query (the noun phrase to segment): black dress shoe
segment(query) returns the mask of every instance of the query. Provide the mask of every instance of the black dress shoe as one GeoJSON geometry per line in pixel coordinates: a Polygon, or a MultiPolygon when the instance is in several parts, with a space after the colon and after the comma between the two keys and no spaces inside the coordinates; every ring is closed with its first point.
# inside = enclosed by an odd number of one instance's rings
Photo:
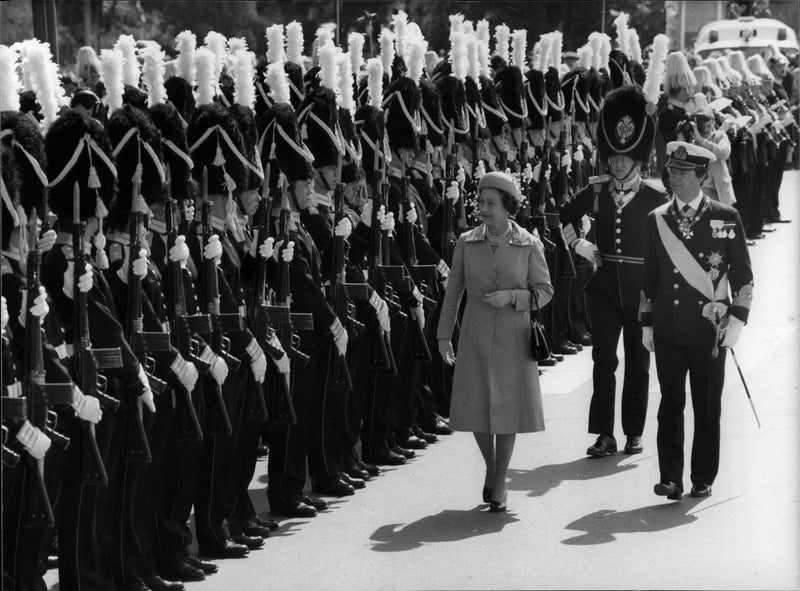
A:
{"type": "Polygon", "coordinates": [[[412,430],[414,435],[423,440],[429,444],[435,443],[438,441],[438,437],[434,434],[426,432],[421,428],[415,425],[412,430]]]}
{"type": "Polygon", "coordinates": [[[553,345],[552,352],[557,355],[572,355],[577,354],[577,349],[571,346],[566,343],[561,343],[553,345]]]}
{"type": "Polygon", "coordinates": [[[406,459],[413,459],[416,455],[414,451],[409,449],[404,448],[398,445],[393,445],[395,446],[390,446],[390,450],[395,453],[402,456],[406,459]]]}
{"type": "Polygon", "coordinates": [[[357,465],[353,464],[345,467],[345,472],[352,478],[356,478],[364,481],[369,480],[370,476],[371,476],[369,472],[360,468],[357,465]]]}
{"type": "Polygon", "coordinates": [[[753,246],[755,245],[755,241],[750,239],[747,239],[746,242],[747,246],[753,246]]]}
{"type": "Polygon", "coordinates": [[[157,575],[146,579],[144,582],[147,587],[153,591],[184,591],[185,587],[182,583],[164,580],[164,579],[157,575]]]}
{"type": "Polygon", "coordinates": [[[427,442],[414,435],[410,435],[404,439],[397,438],[397,444],[404,449],[413,450],[419,450],[427,448],[427,442]]]}
{"type": "Polygon", "coordinates": [[[587,332],[583,332],[585,333],[575,334],[569,341],[575,344],[583,346],[583,347],[587,347],[592,345],[591,334],[587,332]]]}
{"type": "Polygon", "coordinates": [[[363,452],[363,458],[368,462],[380,465],[400,465],[406,462],[405,456],[399,454],[387,448],[383,448],[373,451],[363,452]]]}
{"type": "Polygon", "coordinates": [[[538,361],[538,365],[540,366],[547,367],[551,367],[557,365],[557,361],[556,357],[551,354],[548,358],[538,361]]]}
{"type": "Polygon", "coordinates": [[[654,493],[659,496],[665,496],[671,500],[681,500],[682,496],[682,492],[675,483],[671,482],[659,483],[654,486],[654,493]]]}
{"type": "Polygon", "coordinates": [[[275,531],[280,527],[277,521],[262,518],[258,516],[252,516],[249,521],[254,524],[260,527],[265,528],[271,531],[275,531]]]}
{"type": "Polygon", "coordinates": [[[564,355],[556,352],[551,351],[551,357],[554,358],[557,363],[563,362],[564,358],[564,355]]]}
{"type": "Polygon", "coordinates": [[[450,435],[454,432],[449,426],[449,424],[441,417],[437,417],[431,428],[426,428],[425,431],[436,435],[450,435]]]}
{"type": "Polygon", "coordinates": [[[693,484],[690,494],[691,497],[695,497],[697,498],[710,496],[712,491],[711,485],[703,484],[704,483],[699,483],[694,485],[693,484]]]}
{"type": "Polygon", "coordinates": [[[298,499],[290,502],[270,502],[270,511],[274,514],[289,517],[299,517],[306,518],[315,517],[318,509],[298,499]]]}
{"type": "Polygon", "coordinates": [[[770,220],[770,223],[791,223],[791,221],[790,219],[786,219],[778,218],[780,219],[776,219],[770,220]]]}
{"type": "Polygon", "coordinates": [[[205,579],[205,574],[203,570],[184,561],[181,561],[173,565],[160,569],[159,574],[162,578],[185,582],[200,581],[205,579]]]}
{"type": "Polygon", "coordinates": [[[237,543],[228,537],[222,544],[209,546],[200,546],[199,551],[200,555],[223,559],[232,558],[243,558],[250,552],[246,545],[237,543]]]}
{"type": "Polygon", "coordinates": [[[244,545],[251,550],[261,548],[264,544],[264,538],[258,535],[255,536],[247,535],[243,533],[235,533],[237,534],[232,534],[231,538],[235,543],[239,544],[244,545]]]}
{"type": "MultiPolygon", "coordinates": [[[[259,525],[253,521],[250,520],[240,523],[241,531],[247,536],[257,536],[265,539],[269,537],[270,533],[270,529],[268,527],[259,525]]],[[[234,537],[233,540],[238,541],[234,537]]]]}
{"type": "Polygon", "coordinates": [[[323,499],[316,497],[312,497],[309,495],[303,494],[300,498],[301,502],[312,507],[318,511],[322,511],[328,509],[328,503],[323,499]]]}
{"type": "Polygon", "coordinates": [[[366,462],[362,460],[356,461],[356,467],[367,472],[371,476],[376,476],[380,474],[380,469],[377,465],[366,462]]]}
{"type": "Polygon", "coordinates": [[[193,554],[186,554],[188,555],[184,558],[184,562],[191,566],[199,569],[203,571],[206,575],[211,574],[218,572],[218,567],[215,563],[208,561],[202,560],[197,556],[193,554]]]}
{"type": "Polygon", "coordinates": [[[502,500],[497,500],[491,499],[489,508],[490,512],[497,513],[507,512],[507,505],[506,503],[507,493],[504,493],[502,500]]]}
{"type": "Polygon", "coordinates": [[[150,588],[142,581],[130,581],[122,587],[123,591],[150,591],[150,588]]]}
{"type": "Polygon", "coordinates": [[[359,478],[355,478],[351,477],[347,472],[343,472],[339,474],[339,479],[352,487],[357,490],[365,488],[366,484],[365,480],[359,478]]]}
{"type": "Polygon", "coordinates": [[[312,486],[312,491],[318,494],[337,497],[351,496],[355,494],[355,490],[354,487],[344,482],[338,478],[334,478],[328,480],[315,482],[312,486]]]}
{"type": "Polygon", "coordinates": [[[643,452],[643,447],[641,437],[633,435],[635,436],[627,436],[627,438],[624,450],[626,454],[638,454],[643,452]]]}
{"type": "Polygon", "coordinates": [[[484,503],[491,503],[491,489],[486,487],[484,487],[482,491],[482,498],[484,503]]]}
{"type": "Polygon", "coordinates": [[[617,444],[615,438],[611,435],[605,434],[601,434],[597,439],[595,443],[587,449],[586,454],[593,457],[604,457],[617,452],[617,444]]]}
{"type": "Polygon", "coordinates": [[[581,344],[573,342],[570,340],[566,340],[566,345],[574,348],[579,352],[583,350],[583,346],[581,344]]]}

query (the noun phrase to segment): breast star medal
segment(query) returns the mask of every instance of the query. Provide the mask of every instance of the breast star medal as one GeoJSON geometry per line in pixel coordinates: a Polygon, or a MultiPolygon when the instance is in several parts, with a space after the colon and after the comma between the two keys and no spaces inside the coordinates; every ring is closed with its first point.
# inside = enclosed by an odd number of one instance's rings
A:
{"type": "Polygon", "coordinates": [[[714,252],[708,256],[708,263],[710,266],[708,273],[709,276],[712,281],[716,281],[720,274],[719,267],[723,260],[723,255],[718,252],[714,252]]]}

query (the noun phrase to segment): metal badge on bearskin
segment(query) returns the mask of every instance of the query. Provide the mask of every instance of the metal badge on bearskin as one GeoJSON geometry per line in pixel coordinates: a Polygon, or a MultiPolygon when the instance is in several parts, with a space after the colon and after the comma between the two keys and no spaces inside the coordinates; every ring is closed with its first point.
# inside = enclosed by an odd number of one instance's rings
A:
{"type": "Polygon", "coordinates": [[[635,129],[635,125],[632,118],[626,114],[617,122],[616,129],[616,137],[621,144],[627,144],[634,134],[635,129]]]}

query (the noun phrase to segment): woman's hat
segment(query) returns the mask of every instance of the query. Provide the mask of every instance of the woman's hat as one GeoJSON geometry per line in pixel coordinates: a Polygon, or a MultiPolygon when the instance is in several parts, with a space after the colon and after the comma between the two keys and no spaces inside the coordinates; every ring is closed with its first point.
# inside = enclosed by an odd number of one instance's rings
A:
{"type": "Polygon", "coordinates": [[[478,187],[479,192],[485,188],[493,188],[507,193],[513,197],[519,202],[520,200],[520,194],[517,186],[510,175],[504,172],[498,172],[494,171],[486,174],[480,179],[478,187]]]}

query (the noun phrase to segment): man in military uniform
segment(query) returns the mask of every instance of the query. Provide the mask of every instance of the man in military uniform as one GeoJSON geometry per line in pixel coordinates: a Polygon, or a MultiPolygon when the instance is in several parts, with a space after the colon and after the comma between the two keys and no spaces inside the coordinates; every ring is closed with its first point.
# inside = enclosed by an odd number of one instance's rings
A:
{"type": "Polygon", "coordinates": [[[748,318],[753,290],[753,275],[742,221],[734,208],[706,198],[699,188],[715,155],[704,148],[683,142],[670,142],[667,146],[667,166],[675,198],[647,215],[645,231],[643,297],[641,306],[642,342],[649,351],[656,351],[656,363],[662,396],[658,414],[658,442],[660,481],[653,489],[657,495],[679,501],[683,491],[683,471],[685,384],[689,373],[694,414],[694,435],[691,460],[692,497],[708,496],[717,473],[719,461],[720,418],[726,351],[735,345],[748,318]]]}

